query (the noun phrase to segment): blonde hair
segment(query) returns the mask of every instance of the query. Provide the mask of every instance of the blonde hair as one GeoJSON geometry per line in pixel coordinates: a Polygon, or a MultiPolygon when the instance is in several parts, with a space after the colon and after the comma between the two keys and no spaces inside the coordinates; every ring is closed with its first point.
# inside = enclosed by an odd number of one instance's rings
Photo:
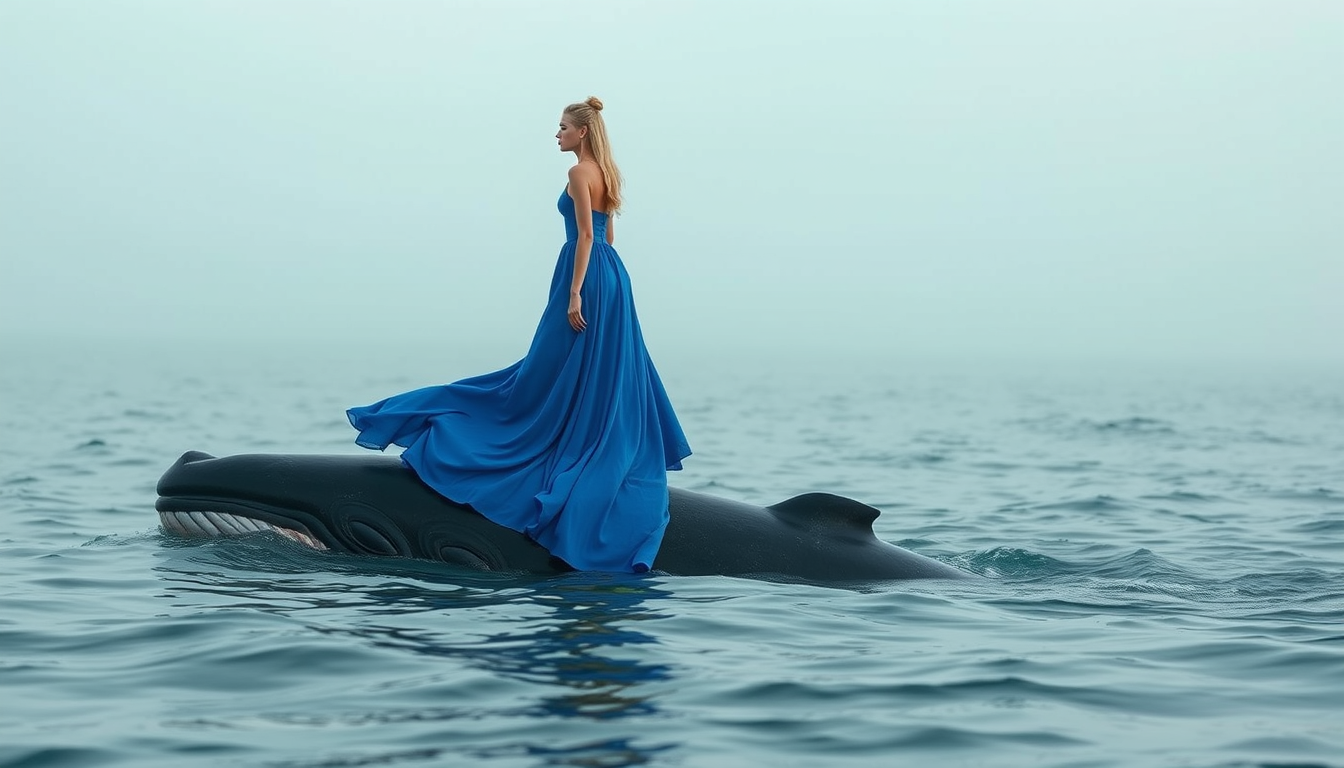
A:
{"type": "Polygon", "coordinates": [[[570,118],[576,127],[586,127],[589,131],[587,136],[594,159],[602,171],[606,185],[609,208],[607,212],[614,215],[619,211],[623,202],[621,192],[623,180],[618,168],[614,161],[601,112],[603,105],[602,101],[596,97],[589,97],[586,101],[569,105],[564,110],[564,114],[570,118]]]}

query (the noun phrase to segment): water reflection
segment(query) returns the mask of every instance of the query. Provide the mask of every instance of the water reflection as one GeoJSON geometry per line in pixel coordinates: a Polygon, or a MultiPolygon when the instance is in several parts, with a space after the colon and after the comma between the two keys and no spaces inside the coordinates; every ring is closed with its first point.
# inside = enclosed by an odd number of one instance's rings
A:
{"type": "MultiPolygon", "coordinates": [[[[531,684],[533,694],[521,708],[514,692],[502,708],[500,698],[453,702],[454,708],[420,713],[424,719],[503,718],[516,727],[516,717],[539,721],[534,741],[462,745],[481,758],[533,759],[544,765],[640,765],[677,744],[643,744],[643,734],[615,734],[597,724],[660,715],[653,683],[671,681],[674,669],[633,648],[657,646],[658,640],[646,631],[647,623],[670,616],[658,604],[672,595],[653,577],[579,573],[539,580],[507,575],[454,571],[433,563],[301,553],[286,544],[258,539],[166,548],[157,570],[165,581],[162,596],[179,608],[242,608],[284,615],[327,637],[351,637],[373,647],[456,661],[443,667],[450,679],[465,666],[531,684]],[[565,723],[591,722],[591,729],[547,728],[565,723]]],[[[404,722],[405,712],[381,712],[404,722]]]]}
{"type": "MultiPolygon", "coordinates": [[[[391,644],[425,654],[458,658],[513,678],[563,688],[562,693],[543,697],[533,714],[540,716],[581,717],[603,719],[652,714],[657,710],[648,697],[634,692],[640,684],[672,678],[669,665],[613,655],[622,647],[657,643],[654,638],[636,628],[638,623],[666,617],[647,603],[670,596],[650,578],[600,574],[572,574],[531,584],[527,591],[475,596],[460,603],[477,607],[498,600],[498,605],[526,603],[546,608],[550,613],[514,618],[517,628],[491,633],[474,642],[452,642],[434,632],[409,632],[386,626],[367,626],[347,631],[381,644],[391,644]]],[[[406,596],[402,589],[372,591],[369,597],[387,605],[401,605],[406,596]]]]}

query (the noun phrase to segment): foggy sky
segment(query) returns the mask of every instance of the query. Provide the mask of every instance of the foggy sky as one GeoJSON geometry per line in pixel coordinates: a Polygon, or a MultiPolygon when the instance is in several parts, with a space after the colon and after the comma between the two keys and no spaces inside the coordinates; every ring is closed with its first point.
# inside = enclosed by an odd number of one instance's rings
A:
{"type": "Polygon", "coordinates": [[[891,356],[1213,359],[1344,362],[1344,5],[1336,2],[890,2],[435,2],[6,0],[0,4],[0,334],[151,338],[444,341],[459,338],[524,352],[542,307],[564,229],[554,207],[572,160],[552,139],[564,104],[600,96],[629,201],[615,228],[651,349],[853,350],[891,356]]]}

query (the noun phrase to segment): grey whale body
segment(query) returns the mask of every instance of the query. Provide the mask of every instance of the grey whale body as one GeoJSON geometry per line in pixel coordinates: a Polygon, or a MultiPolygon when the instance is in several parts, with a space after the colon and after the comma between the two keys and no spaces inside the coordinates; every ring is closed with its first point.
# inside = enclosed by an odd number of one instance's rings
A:
{"type": "MultiPolygon", "coordinates": [[[[419,558],[484,570],[555,574],[571,568],[521,533],[495,524],[468,507],[451,502],[424,485],[397,457],[380,455],[354,456],[269,454],[243,454],[219,458],[191,450],[178,459],[159,480],[156,506],[163,529],[189,536],[231,536],[269,530],[311,547],[355,554],[419,558]]],[[[721,575],[787,579],[818,583],[861,582],[922,578],[969,578],[967,572],[877,539],[871,527],[879,511],[849,498],[812,492],[764,508],[678,488],[669,488],[670,522],[653,570],[673,575],[721,575]]]]}

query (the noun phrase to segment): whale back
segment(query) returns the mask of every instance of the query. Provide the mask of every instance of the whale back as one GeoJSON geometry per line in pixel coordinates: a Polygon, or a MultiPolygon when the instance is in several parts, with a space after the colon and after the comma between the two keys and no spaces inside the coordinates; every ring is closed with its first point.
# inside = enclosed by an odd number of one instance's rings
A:
{"type": "Polygon", "coordinates": [[[872,526],[880,511],[851,499],[827,493],[808,493],[763,507],[670,486],[670,521],[654,569],[682,575],[740,575],[822,583],[910,578],[965,578],[966,572],[875,538],[872,526]]]}
{"type": "MultiPolygon", "coordinates": [[[[156,506],[165,527],[192,535],[230,535],[231,531],[270,529],[311,546],[314,540],[330,550],[354,554],[424,558],[476,569],[546,574],[566,571],[569,567],[523,534],[497,525],[467,507],[448,501],[424,484],[394,456],[303,456],[276,454],[247,454],[220,458],[188,451],[160,478],[156,506]]],[[[669,523],[653,569],[670,574],[752,576],[822,583],[914,578],[966,578],[966,572],[875,538],[872,525],[880,513],[871,506],[829,493],[807,493],[764,507],[669,486],[669,523]]]]}

